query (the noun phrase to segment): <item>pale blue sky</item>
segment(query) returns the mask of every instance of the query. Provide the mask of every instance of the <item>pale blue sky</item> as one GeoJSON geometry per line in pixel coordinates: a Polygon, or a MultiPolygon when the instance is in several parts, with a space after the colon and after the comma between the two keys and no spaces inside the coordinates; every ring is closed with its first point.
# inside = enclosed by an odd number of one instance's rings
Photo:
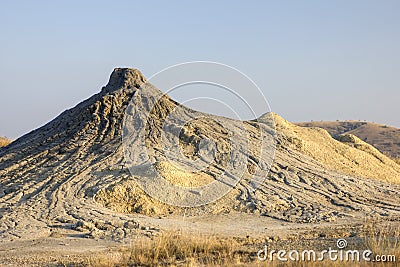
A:
{"type": "Polygon", "coordinates": [[[148,77],[168,66],[186,61],[201,60],[216,61],[230,65],[244,72],[256,82],[269,100],[272,110],[292,121],[351,119],[368,120],[400,127],[400,10],[400,1],[200,1],[196,3],[181,1],[52,1],[2,1],[0,11],[0,90],[1,94],[0,117],[0,134],[15,138],[42,125],[66,109],[97,92],[106,83],[113,67],[128,66],[139,68],[148,77]]]}

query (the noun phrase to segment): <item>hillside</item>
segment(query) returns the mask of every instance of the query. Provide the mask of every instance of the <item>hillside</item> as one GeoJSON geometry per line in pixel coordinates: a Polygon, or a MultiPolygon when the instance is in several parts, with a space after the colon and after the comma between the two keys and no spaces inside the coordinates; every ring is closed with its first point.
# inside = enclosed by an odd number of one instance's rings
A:
{"type": "Polygon", "coordinates": [[[275,120],[278,131],[282,132],[286,137],[286,145],[289,146],[303,154],[307,155],[324,164],[329,168],[349,175],[374,178],[389,181],[395,183],[400,183],[399,169],[399,165],[394,163],[391,159],[381,153],[371,145],[361,140],[354,135],[348,132],[336,135],[335,139],[324,129],[316,127],[303,127],[290,123],[279,116],[275,115],[275,120]]]}
{"type": "Polygon", "coordinates": [[[370,122],[352,121],[333,121],[335,122],[325,121],[318,122],[308,122],[296,123],[297,125],[305,127],[319,127],[324,129],[328,131],[332,136],[336,136],[342,134],[352,134],[356,136],[362,140],[372,145],[385,154],[395,159],[400,159],[400,129],[393,127],[385,125],[370,122]]]}
{"type": "Polygon", "coordinates": [[[377,218],[395,217],[400,215],[400,167],[374,148],[350,135],[344,138],[347,145],[332,138],[324,129],[298,127],[271,113],[266,114],[257,121],[238,121],[195,111],[179,104],[147,82],[144,76],[137,69],[117,68],[113,72],[107,85],[97,94],[63,113],[47,124],[21,137],[0,151],[0,243],[18,239],[32,239],[50,237],[55,233],[73,237],[119,240],[159,231],[154,224],[168,226],[174,215],[197,217],[218,214],[252,214],[252,224],[265,217],[292,223],[312,223],[329,222],[341,219],[362,220],[370,216],[377,218]],[[156,194],[159,198],[149,196],[156,194]]]}

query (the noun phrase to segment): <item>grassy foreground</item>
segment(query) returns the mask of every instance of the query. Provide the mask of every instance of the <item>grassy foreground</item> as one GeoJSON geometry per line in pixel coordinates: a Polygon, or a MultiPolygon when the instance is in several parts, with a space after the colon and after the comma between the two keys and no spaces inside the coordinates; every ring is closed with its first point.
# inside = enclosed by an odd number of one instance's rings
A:
{"type": "Polygon", "coordinates": [[[257,257],[257,252],[254,247],[250,248],[247,244],[231,238],[222,239],[215,236],[194,235],[182,234],[175,232],[166,232],[152,239],[148,239],[132,244],[130,247],[113,254],[97,256],[92,257],[88,262],[87,266],[101,266],[105,267],[118,266],[290,266],[294,267],[307,266],[350,266],[354,267],[365,266],[400,266],[400,228],[384,227],[377,230],[372,223],[366,226],[366,235],[362,242],[361,246],[370,249],[374,254],[389,255],[396,255],[395,261],[389,262],[367,262],[363,261],[359,262],[352,261],[346,262],[340,261],[334,262],[327,260],[314,262],[306,261],[290,261],[286,262],[272,261],[260,261],[257,257]]]}
{"type": "Polygon", "coordinates": [[[184,235],[177,233],[168,232],[154,238],[155,239],[142,240],[137,243],[132,244],[130,248],[113,255],[103,256],[90,259],[89,265],[92,266],[234,266],[243,263],[250,263],[250,253],[241,250],[241,245],[233,239],[220,239],[213,237],[198,235],[184,235]]]}

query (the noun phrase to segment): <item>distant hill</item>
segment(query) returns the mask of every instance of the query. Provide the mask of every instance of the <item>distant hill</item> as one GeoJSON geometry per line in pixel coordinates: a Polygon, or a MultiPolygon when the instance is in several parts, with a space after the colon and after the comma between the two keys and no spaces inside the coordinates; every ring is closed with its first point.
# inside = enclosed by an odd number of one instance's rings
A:
{"type": "Polygon", "coordinates": [[[4,137],[0,137],[0,147],[2,147],[7,145],[12,142],[11,141],[11,140],[8,139],[4,137]]]}
{"type": "Polygon", "coordinates": [[[322,128],[326,130],[334,137],[335,137],[341,134],[352,134],[356,136],[362,140],[372,145],[385,154],[395,159],[400,159],[400,129],[393,127],[385,125],[370,122],[354,121],[321,121],[319,122],[308,122],[296,123],[297,125],[305,127],[318,127],[322,128]]]}

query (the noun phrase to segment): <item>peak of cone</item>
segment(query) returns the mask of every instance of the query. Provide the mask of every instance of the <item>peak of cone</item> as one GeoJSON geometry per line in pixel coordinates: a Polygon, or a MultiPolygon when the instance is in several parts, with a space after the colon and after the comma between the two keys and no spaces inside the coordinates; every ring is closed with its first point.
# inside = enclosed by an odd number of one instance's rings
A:
{"type": "Polygon", "coordinates": [[[128,89],[133,87],[138,88],[143,84],[146,83],[146,79],[142,73],[138,69],[132,68],[115,68],[111,74],[109,80],[108,84],[103,88],[103,91],[107,93],[123,88],[128,88],[128,89]]]}

